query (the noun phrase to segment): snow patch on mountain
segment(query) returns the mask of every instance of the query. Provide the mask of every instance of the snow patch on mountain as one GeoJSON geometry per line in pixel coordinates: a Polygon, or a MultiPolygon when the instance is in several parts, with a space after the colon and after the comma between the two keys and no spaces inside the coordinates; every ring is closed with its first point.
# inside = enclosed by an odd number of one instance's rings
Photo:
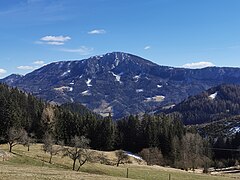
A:
{"type": "Polygon", "coordinates": [[[68,84],[73,85],[75,84],[74,80],[68,84]]]}
{"type": "Polygon", "coordinates": [[[88,91],[90,90],[87,90],[80,93],[84,96],[88,96],[92,94],[88,91]]]}
{"type": "Polygon", "coordinates": [[[117,56],[116,57],[114,63],[115,61],[115,67],[118,66],[119,62],[120,62],[117,56]]]}
{"type": "Polygon", "coordinates": [[[67,91],[72,92],[73,90],[73,88],[68,86],[61,86],[63,87],[54,88],[54,90],[62,92],[67,91]]]}
{"type": "Polygon", "coordinates": [[[136,92],[139,93],[145,91],[142,89],[136,89],[136,92]]]}
{"type": "Polygon", "coordinates": [[[115,77],[115,81],[119,81],[117,82],[122,83],[120,79],[121,79],[121,74],[123,73],[121,73],[118,75],[114,73],[111,71],[112,75],[115,77]]]}
{"type": "Polygon", "coordinates": [[[129,55],[125,53],[121,53],[122,59],[122,60],[130,58],[130,56],[129,55]]]}
{"type": "Polygon", "coordinates": [[[209,96],[210,99],[213,100],[215,99],[218,93],[219,92],[216,92],[210,95],[209,96]]]}
{"type": "Polygon", "coordinates": [[[104,56],[102,55],[99,55],[90,57],[92,60],[94,58],[98,60],[102,58],[104,56]]]}
{"type": "Polygon", "coordinates": [[[173,104],[172,105],[168,105],[161,108],[163,109],[171,109],[177,105],[173,104]]]}
{"type": "Polygon", "coordinates": [[[238,127],[234,127],[229,130],[229,131],[231,134],[235,134],[239,132],[240,132],[240,126],[236,126],[238,127]]]}
{"type": "Polygon", "coordinates": [[[92,80],[88,78],[88,80],[86,82],[87,86],[90,87],[92,86],[91,82],[92,80]]]}
{"type": "Polygon", "coordinates": [[[59,66],[58,67],[60,70],[64,64],[64,62],[60,61],[62,62],[56,62],[54,63],[59,66]]]}
{"type": "Polygon", "coordinates": [[[136,81],[134,82],[138,82],[141,76],[141,74],[137,75],[132,78],[136,81]]]}
{"type": "Polygon", "coordinates": [[[69,70],[65,72],[60,76],[64,76],[70,73],[72,71],[70,70],[69,70]]]}
{"type": "Polygon", "coordinates": [[[157,96],[151,97],[146,98],[144,101],[145,102],[160,102],[164,101],[165,97],[166,96],[158,95],[157,96]]]}

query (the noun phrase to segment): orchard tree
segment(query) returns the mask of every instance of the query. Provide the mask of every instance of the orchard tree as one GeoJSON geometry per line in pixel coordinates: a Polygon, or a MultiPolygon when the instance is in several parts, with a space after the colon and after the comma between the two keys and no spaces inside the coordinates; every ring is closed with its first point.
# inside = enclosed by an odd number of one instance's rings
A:
{"type": "Polygon", "coordinates": [[[90,158],[89,147],[90,140],[85,137],[86,136],[80,136],[82,137],[75,136],[75,137],[71,139],[71,147],[65,149],[65,153],[64,156],[67,156],[73,160],[72,170],[75,170],[77,159],[79,162],[79,166],[77,170],[79,170],[81,166],[85,164],[89,159],[90,158]]]}
{"type": "Polygon", "coordinates": [[[141,157],[146,161],[148,165],[163,165],[164,160],[163,158],[163,154],[162,156],[161,150],[156,147],[154,148],[147,148],[143,149],[140,153],[141,157]]]}
{"type": "Polygon", "coordinates": [[[34,139],[34,134],[33,133],[29,134],[25,133],[22,139],[22,145],[26,147],[27,147],[28,151],[30,151],[30,146],[36,142],[35,137],[34,139]]]}
{"type": "Polygon", "coordinates": [[[122,150],[118,150],[117,152],[116,150],[116,154],[115,152],[117,159],[117,164],[116,164],[118,168],[119,164],[124,164],[129,158],[126,152],[122,150]]]}
{"type": "Polygon", "coordinates": [[[43,143],[43,150],[48,153],[50,154],[49,162],[51,165],[52,161],[52,158],[53,156],[58,154],[59,152],[63,150],[62,146],[56,145],[55,144],[56,141],[55,140],[52,136],[53,135],[51,135],[47,133],[48,134],[45,134],[43,141],[44,145],[43,143]]]}
{"type": "Polygon", "coordinates": [[[9,146],[9,152],[12,152],[12,148],[18,144],[22,144],[24,140],[24,137],[27,136],[27,132],[22,128],[17,129],[13,127],[11,128],[10,128],[7,134],[7,139],[9,146]]]}

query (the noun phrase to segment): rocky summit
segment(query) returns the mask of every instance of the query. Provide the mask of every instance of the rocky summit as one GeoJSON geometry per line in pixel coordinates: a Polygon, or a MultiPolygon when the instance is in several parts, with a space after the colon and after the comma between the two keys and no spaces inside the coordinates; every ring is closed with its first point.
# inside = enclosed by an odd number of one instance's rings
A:
{"type": "Polygon", "coordinates": [[[139,114],[156,110],[160,108],[169,108],[182,101],[188,97],[199,93],[212,87],[225,83],[240,83],[240,68],[210,67],[202,69],[192,69],[176,68],[165,66],[161,66],[150,61],[137,56],[126,53],[118,52],[114,52],[99,56],[94,56],[84,60],[66,61],[62,61],[49,64],[24,76],[10,76],[0,81],[10,85],[15,86],[38,97],[54,103],[60,104],[72,102],[77,102],[81,103],[97,113],[106,116],[110,113],[116,119],[123,117],[130,114],[139,114]]]}

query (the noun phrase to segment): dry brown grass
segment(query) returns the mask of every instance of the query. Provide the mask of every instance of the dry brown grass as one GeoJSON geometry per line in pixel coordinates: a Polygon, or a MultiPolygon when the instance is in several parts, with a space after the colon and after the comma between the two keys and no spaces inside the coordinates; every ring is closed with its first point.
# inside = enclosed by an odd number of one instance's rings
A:
{"type": "Polygon", "coordinates": [[[75,179],[82,180],[86,179],[91,180],[96,180],[94,179],[101,180],[122,180],[126,178],[121,178],[109,176],[99,175],[73,171],[44,167],[28,166],[22,165],[24,166],[5,165],[1,165],[0,174],[0,179],[3,180],[77,180],[75,179]]]}

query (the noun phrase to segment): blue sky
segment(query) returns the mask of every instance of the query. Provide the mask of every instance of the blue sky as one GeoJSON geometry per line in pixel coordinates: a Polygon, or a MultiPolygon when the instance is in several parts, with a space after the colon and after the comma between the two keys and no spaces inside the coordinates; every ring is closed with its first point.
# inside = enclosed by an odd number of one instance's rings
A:
{"type": "Polygon", "coordinates": [[[228,66],[239,67],[240,51],[240,0],[0,0],[0,7],[0,78],[13,73],[25,74],[43,65],[54,61],[82,59],[95,55],[104,54],[108,52],[118,51],[127,52],[138,55],[162,65],[194,68],[214,65],[219,66],[228,66]]]}

